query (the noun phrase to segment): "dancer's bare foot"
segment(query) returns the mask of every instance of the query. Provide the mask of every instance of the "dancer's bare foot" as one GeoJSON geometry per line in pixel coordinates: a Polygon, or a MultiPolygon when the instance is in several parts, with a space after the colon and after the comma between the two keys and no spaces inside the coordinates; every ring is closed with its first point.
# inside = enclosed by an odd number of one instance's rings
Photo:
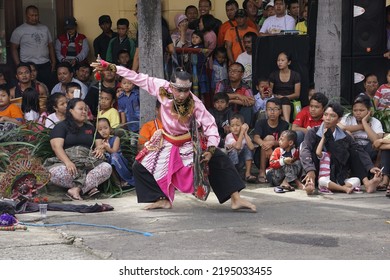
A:
{"type": "Polygon", "coordinates": [[[246,209],[252,210],[252,212],[256,212],[256,206],[248,201],[242,198],[241,197],[238,192],[236,192],[231,195],[231,207],[233,210],[246,209]]]}
{"type": "Polygon", "coordinates": [[[366,189],[367,194],[368,193],[372,193],[375,192],[379,184],[381,183],[382,179],[380,176],[375,175],[372,179],[368,180],[368,178],[367,177],[363,179],[363,183],[366,189]]]}
{"type": "Polygon", "coordinates": [[[167,200],[165,199],[161,199],[145,207],[144,206],[144,210],[162,209],[171,209],[172,207],[171,203],[167,200]]]}

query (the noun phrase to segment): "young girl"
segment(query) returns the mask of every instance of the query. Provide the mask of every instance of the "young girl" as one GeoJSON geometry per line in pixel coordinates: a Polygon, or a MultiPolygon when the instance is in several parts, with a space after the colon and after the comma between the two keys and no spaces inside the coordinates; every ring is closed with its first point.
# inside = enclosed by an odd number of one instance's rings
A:
{"type": "MultiPolygon", "coordinates": [[[[191,59],[192,71],[193,77],[192,92],[200,97],[204,102],[204,97],[209,91],[209,83],[206,72],[206,66],[207,58],[205,52],[195,53],[191,54],[191,59]],[[197,79],[198,83],[195,82],[197,79]]],[[[194,31],[192,35],[192,41],[191,39],[192,44],[189,48],[205,48],[204,44],[203,33],[200,31],[194,31]]]]}
{"type": "Polygon", "coordinates": [[[24,119],[27,121],[38,121],[38,120],[40,116],[39,111],[39,95],[35,89],[31,88],[27,88],[24,92],[22,96],[22,103],[21,108],[24,115],[24,119]]]}
{"type": "Polygon", "coordinates": [[[55,125],[57,123],[64,120],[65,118],[67,103],[67,99],[64,94],[60,92],[56,92],[49,97],[47,103],[47,109],[49,114],[46,118],[44,123],[44,127],[52,129],[55,125]]]}
{"type": "Polygon", "coordinates": [[[387,83],[380,86],[376,92],[374,98],[374,104],[376,109],[381,110],[390,109],[390,68],[387,72],[386,79],[387,79],[387,83]]]}
{"type": "Polygon", "coordinates": [[[282,103],[282,107],[283,117],[285,121],[290,122],[291,106],[291,100],[299,98],[301,89],[301,79],[299,73],[289,69],[289,65],[291,64],[291,56],[284,52],[282,52],[278,55],[277,62],[278,70],[270,74],[270,86],[273,93],[276,98],[280,99],[282,103]]]}
{"type": "Polygon", "coordinates": [[[228,79],[227,66],[227,51],[225,47],[218,47],[213,54],[213,66],[212,73],[211,88],[211,92],[214,93],[215,92],[216,84],[221,81],[225,79],[228,79]]]}
{"type": "Polygon", "coordinates": [[[383,137],[384,131],[381,122],[377,119],[371,116],[371,103],[370,98],[366,95],[360,95],[356,97],[353,103],[352,114],[342,118],[338,125],[342,129],[351,133],[357,143],[362,146],[365,151],[369,154],[374,164],[376,161],[378,152],[372,148],[372,144],[377,140],[383,137]]]}
{"type": "Polygon", "coordinates": [[[107,160],[112,166],[114,166],[116,171],[119,175],[121,179],[125,181],[129,185],[134,186],[134,180],[132,172],[129,169],[129,162],[125,159],[120,150],[120,138],[116,136],[111,136],[111,126],[109,120],[106,118],[98,118],[98,124],[97,128],[99,133],[102,136],[103,140],[102,146],[96,147],[105,151],[107,160]]]}

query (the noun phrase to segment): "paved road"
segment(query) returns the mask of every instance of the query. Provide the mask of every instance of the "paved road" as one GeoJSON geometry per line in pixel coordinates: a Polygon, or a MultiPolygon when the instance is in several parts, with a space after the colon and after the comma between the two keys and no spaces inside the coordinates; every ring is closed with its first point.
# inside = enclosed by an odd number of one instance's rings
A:
{"type": "MultiPolygon", "coordinates": [[[[115,211],[90,214],[59,212],[48,212],[46,223],[59,223],[74,222],[112,226],[151,233],[152,236],[112,229],[72,225],[53,227],[35,227],[29,226],[27,231],[0,232],[0,259],[37,260],[41,259],[64,260],[85,260],[112,259],[116,260],[179,259],[189,260],[226,259],[268,259],[272,260],[289,259],[301,260],[306,259],[365,259],[390,260],[389,234],[390,230],[390,201],[382,192],[374,194],[338,194],[331,196],[317,196],[309,197],[302,191],[279,194],[274,193],[273,189],[251,185],[241,194],[257,205],[258,213],[230,210],[229,204],[220,205],[212,193],[207,202],[198,201],[190,195],[177,194],[173,209],[148,211],[143,210],[132,193],[122,197],[82,202],[89,204],[96,202],[108,203],[115,207],[115,211]]],[[[18,215],[20,221],[39,224],[39,213],[18,215]]]]}

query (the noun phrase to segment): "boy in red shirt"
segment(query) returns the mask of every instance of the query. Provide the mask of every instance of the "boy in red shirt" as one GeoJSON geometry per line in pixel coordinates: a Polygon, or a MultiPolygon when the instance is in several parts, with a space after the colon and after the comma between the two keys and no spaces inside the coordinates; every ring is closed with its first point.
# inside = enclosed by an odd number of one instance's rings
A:
{"type": "Polygon", "coordinates": [[[324,114],[324,109],[328,102],[328,98],[324,94],[316,92],[310,99],[309,106],[309,110],[303,110],[298,113],[292,125],[292,130],[297,131],[297,145],[299,146],[302,142],[306,133],[310,128],[321,125],[323,120],[322,121],[323,112],[324,114]]]}

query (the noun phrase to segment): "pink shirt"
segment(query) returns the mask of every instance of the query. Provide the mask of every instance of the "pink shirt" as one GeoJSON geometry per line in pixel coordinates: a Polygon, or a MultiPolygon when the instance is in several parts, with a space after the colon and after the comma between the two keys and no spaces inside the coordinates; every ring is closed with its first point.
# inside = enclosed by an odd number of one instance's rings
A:
{"type": "MultiPolygon", "coordinates": [[[[159,91],[161,87],[165,88],[168,92],[172,92],[169,86],[170,83],[166,80],[152,77],[146,74],[138,73],[121,66],[117,66],[117,74],[128,79],[136,85],[148,92],[151,95],[156,97],[161,102],[161,117],[164,129],[168,134],[175,135],[181,135],[190,131],[190,120],[184,123],[179,122],[171,113],[171,109],[173,105],[173,100],[171,99],[160,96],[159,91]]],[[[220,139],[217,126],[214,118],[205,107],[201,100],[191,93],[190,93],[195,102],[194,115],[198,126],[202,126],[204,134],[208,140],[207,146],[218,146],[220,139]]]]}

